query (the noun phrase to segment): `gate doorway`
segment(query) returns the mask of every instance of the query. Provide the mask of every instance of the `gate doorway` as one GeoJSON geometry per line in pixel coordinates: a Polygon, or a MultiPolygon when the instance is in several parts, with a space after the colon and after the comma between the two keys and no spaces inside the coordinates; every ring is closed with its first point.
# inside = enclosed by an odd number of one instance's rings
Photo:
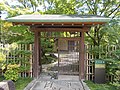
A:
{"type": "Polygon", "coordinates": [[[79,40],[74,39],[70,38],[69,39],[65,38],[63,39],[59,39],[58,42],[58,57],[59,55],[58,60],[58,69],[59,75],[75,75],[79,76],[79,40]]]}
{"type": "MultiPolygon", "coordinates": [[[[43,65],[42,63],[42,67],[44,70],[42,71],[46,70],[44,68],[47,68],[46,72],[47,71],[50,76],[58,74],[57,75],[59,80],[79,80],[80,70],[81,67],[80,62],[80,54],[81,34],[80,32],[41,32],[41,38],[42,40],[40,41],[43,41],[43,39],[48,40],[50,45],[50,41],[52,40],[53,44],[53,51],[47,52],[46,55],[50,55],[51,53],[51,55],[56,56],[56,58],[55,62],[53,62],[48,65],[43,65]],[[60,34],[62,33],[62,35],[60,34]],[[63,35],[64,33],[64,37],[63,35]]],[[[45,46],[45,44],[42,45],[45,46]]],[[[42,61],[44,61],[43,59],[42,61]]]]}
{"type": "MultiPolygon", "coordinates": [[[[13,25],[25,25],[30,27],[30,32],[31,30],[34,34],[34,51],[33,56],[32,69],[32,73],[34,78],[38,78],[40,73],[41,73],[42,66],[41,61],[41,43],[40,45],[41,40],[40,39],[42,35],[41,36],[41,32],[71,32],[71,34],[73,33],[80,32],[80,33],[72,35],[69,36],[72,37],[74,36],[75,38],[77,37],[80,39],[80,56],[79,54],[80,62],[79,75],[80,79],[85,79],[85,62],[84,64],[85,58],[85,49],[84,38],[84,34],[85,32],[89,32],[90,28],[95,25],[102,25],[110,21],[110,18],[100,17],[101,16],[87,15],[69,15],[21,15],[19,16],[18,16],[6,19],[8,21],[13,23],[13,25]],[[81,36],[79,37],[78,36],[78,35],[81,36]]],[[[72,51],[75,49],[73,48],[71,51],[72,51]]],[[[89,37],[89,33],[87,33],[88,35],[89,37]]],[[[70,43],[72,43],[71,41],[70,43]]]]}

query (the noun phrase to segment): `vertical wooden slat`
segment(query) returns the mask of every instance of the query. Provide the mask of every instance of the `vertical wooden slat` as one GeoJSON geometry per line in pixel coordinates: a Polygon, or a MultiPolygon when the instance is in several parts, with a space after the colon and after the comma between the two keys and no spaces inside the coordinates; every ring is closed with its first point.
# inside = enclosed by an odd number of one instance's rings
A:
{"type": "MultiPolygon", "coordinates": [[[[25,51],[27,51],[27,44],[25,44],[25,51]]],[[[25,75],[23,76],[27,77],[27,71],[25,71],[25,75]]],[[[25,62],[27,60],[24,55],[25,62]]],[[[25,69],[27,65],[25,63],[24,67],[25,65],[25,69]]]]}
{"type": "MultiPolygon", "coordinates": [[[[31,78],[32,76],[32,71],[33,73],[32,68],[32,55],[30,55],[30,61],[29,59],[30,63],[30,73],[29,71],[31,78]]],[[[30,44],[29,50],[32,52],[32,44],[30,44]]]]}
{"type": "Polygon", "coordinates": [[[86,80],[93,80],[94,78],[94,65],[92,63],[92,59],[93,61],[94,57],[89,51],[89,49],[92,49],[92,45],[88,45],[90,44],[86,45],[86,61],[87,59],[86,63],[87,61],[86,68],[86,80]]]}
{"type": "Polygon", "coordinates": [[[60,69],[59,63],[60,65],[60,51],[59,44],[60,46],[59,42],[60,44],[60,39],[58,37],[58,43],[57,41],[58,48],[57,46],[58,52],[58,72],[60,75],[60,70],[59,67],[60,69]]]}

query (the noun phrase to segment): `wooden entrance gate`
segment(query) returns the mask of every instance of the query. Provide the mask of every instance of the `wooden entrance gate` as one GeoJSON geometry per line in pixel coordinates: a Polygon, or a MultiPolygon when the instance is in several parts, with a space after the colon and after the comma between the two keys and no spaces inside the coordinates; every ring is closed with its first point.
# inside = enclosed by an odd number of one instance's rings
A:
{"type": "Polygon", "coordinates": [[[59,58],[58,60],[59,74],[62,75],[79,75],[79,40],[77,40],[73,38],[68,38],[70,39],[65,38],[63,39],[59,39],[58,44],[58,52],[59,56],[58,54],[59,58]]]}
{"type": "Polygon", "coordinates": [[[23,25],[30,26],[30,32],[31,30],[34,34],[34,47],[33,64],[32,62],[33,70],[33,76],[34,78],[38,78],[40,73],[41,73],[42,66],[41,61],[41,43],[40,45],[41,32],[71,32],[69,33],[74,35],[70,35],[70,37],[74,37],[77,38],[77,36],[80,40],[80,48],[79,53],[80,51],[79,59],[80,57],[80,62],[79,75],[80,79],[85,79],[85,62],[84,64],[85,58],[85,49],[84,38],[84,34],[86,31],[89,37],[89,35],[88,31],[89,31],[91,27],[91,26],[100,25],[102,25],[110,21],[110,18],[108,18],[97,16],[89,15],[91,16],[86,15],[88,16],[82,15],[84,16],[76,15],[20,15],[15,17],[9,18],[6,20],[13,23],[13,25],[23,25]],[[80,32],[78,33],[76,34],[76,32],[80,32]],[[74,32],[75,34],[73,34],[74,32]]]}

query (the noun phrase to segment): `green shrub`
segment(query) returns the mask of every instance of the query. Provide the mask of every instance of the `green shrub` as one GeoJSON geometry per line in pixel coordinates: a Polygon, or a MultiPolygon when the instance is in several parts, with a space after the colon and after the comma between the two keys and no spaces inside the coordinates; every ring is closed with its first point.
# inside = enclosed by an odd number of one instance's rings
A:
{"type": "Polygon", "coordinates": [[[117,69],[115,73],[116,75],[114,79],[114,82],[112,84],[118,88],[116,89],[120,89],[120,71],[118,70],[117,69]]]}
{"type": "Polygon", "coordinates": [[[4,61],[6,58],[4,54],[0,52],[0,63],[4,61]]]}
{"type": "MultiPolygon", "coordinates": [[[[4,71],[6,69],[8,64],[10,65],[14,65],[12,66],[20,64],[19,71],[19,73],[26,72],[30,70],[30,59],[31,51],[27,50],[22,50],[14,49],[16,50],[12,50],[9,54],[13,56],[8,58],[7,59],[2,68],[4,71]],[[15,59],[12,58],[15,57],[15,59]]],[[[12,70],[13,70],[13,69],[12,68],[12,70]]]]}
{"type": "Polygon", "coordinates": [[[7,66],[7,70],[6,70],[4,75],[6,80],[11,80],[16,81],[19,77],[19,65],[15,64],[11,65],[13,64],[11,64],[7,66]]]}
{"type": "Polygon", "coordinates": [[[43,64],[49,64],[55,62],[56,62],[57,59],[55,57],[48,55],[45,56],[41,58],[42,60],[41,59],[42,63],[43,64]]]}
{"type": "Polygon", "coordinates": [[[106,70],[107,74],[113,76],[114,74],[114,77],[111,83],[112,84],[118,88],[120,88],[120,48],[116,49],[118,50],[113,51],[108,59],[104,59],[106,60],[106,70]]]}
{"type": "Polygon", "coordinates": [[[0,75],[0,82],[4,80],[5,79],[4,76],[0,75]]]}

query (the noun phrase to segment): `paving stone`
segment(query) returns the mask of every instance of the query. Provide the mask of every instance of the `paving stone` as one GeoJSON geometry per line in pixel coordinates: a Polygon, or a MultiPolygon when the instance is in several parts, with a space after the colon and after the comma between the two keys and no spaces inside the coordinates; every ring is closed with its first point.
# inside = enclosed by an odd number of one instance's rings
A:
{"type": "Polygon", "coordinates": [[[80,82],[81,81],[71,80],[58,80],[52,79],[54,80],[42,78],[41,79],[40,78],[38,82],[38,79],[36,83],[30,90],[83,90],[83,88],[80,82]]]}

